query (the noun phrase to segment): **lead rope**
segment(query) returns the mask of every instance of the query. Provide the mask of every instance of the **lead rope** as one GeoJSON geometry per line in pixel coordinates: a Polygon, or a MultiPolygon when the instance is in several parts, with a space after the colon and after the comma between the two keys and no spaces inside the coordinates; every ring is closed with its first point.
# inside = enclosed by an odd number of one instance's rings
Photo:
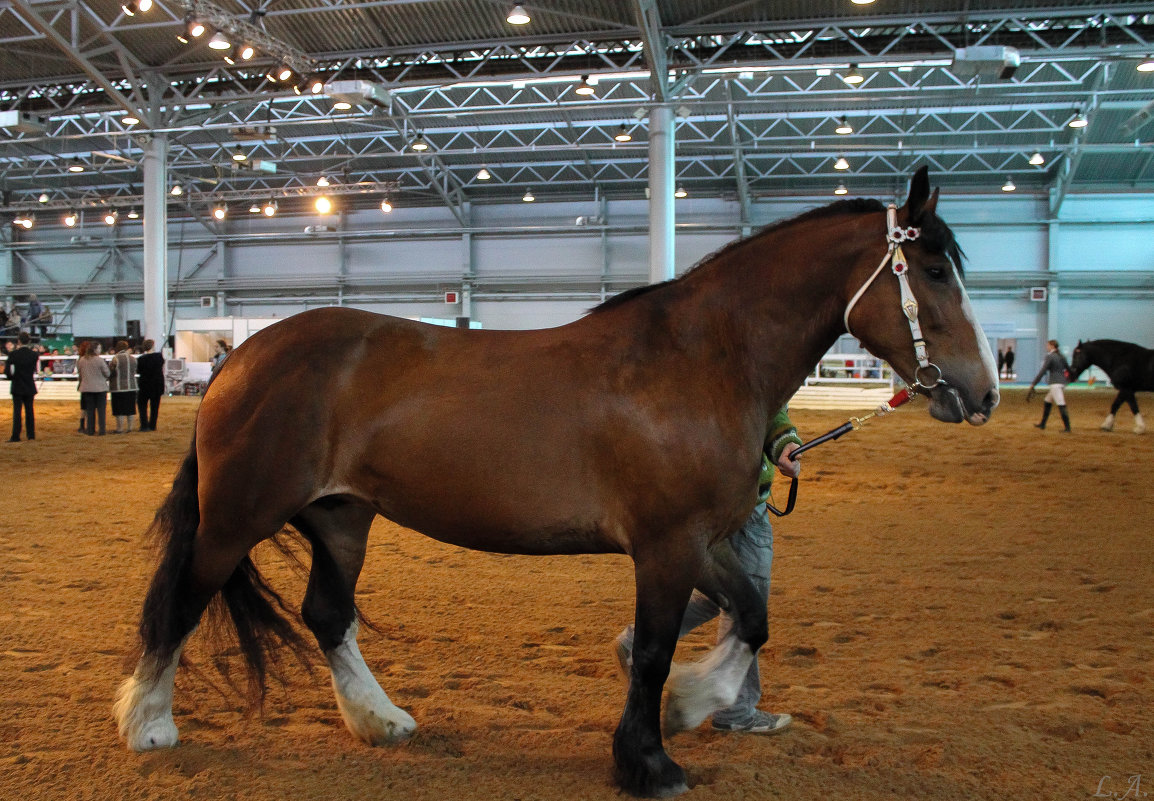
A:
{"type": "MultiPolygon", "coordinates": [[[[872,411],[860,417],[852,417],[844,424],[798,447],[790,453],[790,459],[796,461],[805,451],[824,443],[835,440],[852,430],[860,430],[871,418],[884,416],[894,411],[899,407],[913,400],[917,395],[908,388],[903,388],[887,401],[877,407],[872,411]]],[[[778,517],[786,516],[794,510],[798,486],[798,478],[793,476],[785,509],[780,511],[768,499],[766,503],[767,509],[778,517]]]]}

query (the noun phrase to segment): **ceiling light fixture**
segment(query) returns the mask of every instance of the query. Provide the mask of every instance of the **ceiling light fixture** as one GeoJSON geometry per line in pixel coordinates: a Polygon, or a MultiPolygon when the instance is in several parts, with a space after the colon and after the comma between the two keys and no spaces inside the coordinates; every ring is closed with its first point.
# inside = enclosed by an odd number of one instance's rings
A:
{"type": "Polygon", "coordinates": [[[235,148],[232,155],[232,160],[235,162],[243,162],[247,161],[247,155],[238,144],[235,148]]]}
{"type": "Polygon", "coordinates": [[[848,189],[844,183],[839,183],[833,192],[836,195],[845,195],[848,193],[848,189]]]}
{"type": "Polygon", "coordinates": [[[243,42],[238,50],[238,54],[241,60],[250,60],[256,55],[256,49],[254,45],[248,42],[243,42]]]}
{"type": "Polygon", "coordinates": [[[835,133],[842,135],[847,135],[853,133],[853,127],[848,122],[847,118],[844,115],[835,129],[835,133]]]}
{"type": "Polygon", "coordinates": [[[675,188],[674,197],[677,198],[682,198],[687,197],[688,193],[683,186],[679,185],[675,188]]]}
{"type": "Polygon", "coordinates": [[[833,165],[835,170],[848,170],[850,166],[848,162],[844,156],[839,156],[833,165]]]}
{"type": "Polygon", "coordinates": [[[420,152],[428,150],[429,146],[427,142],[421,134],[418,134],[412,142],[410,146],[413,151],[420,152]]]}
{"type": "Polygon", "coordinates": [[[620,142],[628,142],[632,140],[632,137],[626,125],[623,123],[618,130],[614,137],[615,141],[620,142]]]}
{"type": "Polygon", "coordinates": [[[876,0],[851,0],[852,3],[858,5],[867,5],[872,4],[876,0]]]}
{"type": "Polygon", "coordinates": [[[84,172],[85,168],[83,164],[79,160],[78,156],[74,156],[69,165],[68,171],[74,173],[79,173],[84,172]]]}
{"type": "Polygon", "coordinates": [[[259,214],[262,210],[260,205],[257,201],[253,201],[248,209],[249,213],[259,214]]]}
{"type": "Polygon", "coordinates": [[[339,100],[333,103],[333,110],[343,111],[351,109],[352,105],[349,101],[339,100]]]}
{"type": "Polygon", "coordinates": [[[1029,158],[1028,163],[1033,166],[1042,166],[1045,162],[1045,158],[1040,152],[1036,152],[1029,158]]]}
{"type": "Polygon", "coordinates": [[[393,206],[389,200],[386,198],[381,201],[380,206],[382,213],[391,213],[393,210],[393,206]]]}
{"type": "Polygon", "coordinates": [[[574,90],[576,94],[584,96],[593,96],[595,93],[594,85],[590,81],[588,75],[582,75],[580,80],[575,90],[574,90]]]}
{"type": "Polygon", "coordinates": [[[1007,176],[1006,180],[1001,188],[1003,192],[1012,192],[1016,190],[1016,186],[1013,181],[1011,177],[1007,176]]]}
{"type": "Polygon", "coordinates": [[[507,23],[515,25],[523,25],[529,23],[531,19],[521,4],[515,4],[512,8],[507,17],[507,23]]]}
{"type": "Polygon", "coordinates": [[[121,6],[123,12],[128,16],[135,16],[136,13],[146,13],[153,7],[153,0],[130,0],[121,6]]]}
{"type": "Polygon", "coordinates": [[[63,218],[63,222],[66,227],[75,227],[78,222],[78,214],[73,211],[69,211],[63,218]]]}
{"type": "Polygon", "coordinates": [[[1139,72],[1154,72],[1154,57],[1148,56],[1136,65],[1136,70],[1139,72]]]}
{"type": "Polygon", "coordinates": [[[316,184],[319,187],[325,187],[329,186],[329,181],[326,176],[322,175],[317,179],[316,184]]]}
{"type": "Polygon", "coordinates": [[[221,205],[215,205],[212,210],[212,216],[219,221],[224,220],[227,215],[227,210],[225,206],[221,205]]]}
{"type": "Polygon", "coordinates": [[[1083,112],[1079,111],[1075,115],[1068,123],[1068,126],[1072,128],[1085,128],[1088,124],[1088,120],[1086,116],[1083,112]]]}
{"type": "Polygon", "coordinates": [[[522,198],[523,202],[535,202],[535,197],[532,193],[531,189],[527,189],[524,194],[522,198]]]}
{"type": "Polygon", "coordinates": [[[864,82],[865,78],[858,69],[857,64],[851,64],[849,72],[843,77],[843,81],[848,84],[855,86],[864,82]]]}
{"type": "Polygon", "coordinates": [[[191,12],[185,16],[184,23],[185,21],[184,33],[186,37],[185,41],[192,38],[198,38],[204,34],[206,29],[204,24],[197,20],[191,12]]]}
{"type": "Polygon", "coordinates": [[[329,214],[332,210],[333,206],[330,198],[324,195],[322,195],[316,198],[314,205],[317,211],[321,214],[329,214]]]}
{"type": "Polygon", "coordinates": [[[128,212],[127,217],[134,220],[139,218],[140,215],[136,208],[133,208],[128,212]]]}
{"type": "Polygon", "coordinates": [[[233,45],[221,31],[216,31],[208,41],[208,47],[212,49],[221,51],[230,49],[233,45]]]}
{"type": "Polygon", "coordinates": [[[486,181],[491,179],[491,175],[487,168],[483,167],[477,172],[476,179],[479,180],[486,181]]]}
{"type": "Polygon", "coordinates": [[[267,217],[272,217],[277,213],[278,207],[275,200],[270,199],[262,208],[262,213],[267,217]]]}
{"type": "Polygon", "coordinates": [[[115,210],[111,210],[105,214],[103,219],[106,224],[110,226],[114,226],[117,222],[118,218],[118,214],[115,210]]]}
{"type": "Polygon", "coordinates": [[[38,198],[38,202],[43,203],[47,203],[50,199],[48,194],[46,192],[42,192],[38,198]]]}
{"type": "Polygon", "coordinates": [[[140,119],[132,114],[125,114],[121,119],[122,124],[128,126],[132,126],[136,125],[140,123],[140,119]]]}
{"type": "Polygon", "coordinates": [[[179,196],[183,194],[183,187],[178,183],[174,184],[170,191],[171,195],[175,196],[179,196]]]}

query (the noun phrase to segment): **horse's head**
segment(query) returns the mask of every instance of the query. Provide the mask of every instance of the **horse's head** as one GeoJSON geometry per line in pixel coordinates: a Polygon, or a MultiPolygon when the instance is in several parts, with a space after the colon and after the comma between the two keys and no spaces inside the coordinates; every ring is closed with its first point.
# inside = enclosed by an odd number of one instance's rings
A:
{"type": "Polygon", "coordinates": [[[1073,351],[1069,366],[1070,377],[1068,382],[1073,383],[1092,363],[1083,342],[1080,339],[1073,351]]]}
{"type": "MultiPolygon", "coordinates": [[[[886,360],[908,384],[929,397],[932,417],[947,422],[966,421],[976,426],[986,423],[999,401],[998,376],[989,344],[975,317],[961,281],[961,253],[948,226],[935,214],[939,191],[930,192],[928,171],[924,166],[914,173],[907,202],[896,211],[896,231],[889,233],[888,246],[895,257],[878,269],[877,259],[884,251],[871,245],[865,249],[869,256],[854,271],[845,318],[846,326],[856,336],[870,351],[886,360]],[[907,264],[903,277],[894,274],[893,263],[900,263],[902,254],[907,264]],[[916,350],[914,340],[919,329],[925,345],[924,353],[916,350]]],[[[885,243],[888,224],[865,233],[885,243]]]]}

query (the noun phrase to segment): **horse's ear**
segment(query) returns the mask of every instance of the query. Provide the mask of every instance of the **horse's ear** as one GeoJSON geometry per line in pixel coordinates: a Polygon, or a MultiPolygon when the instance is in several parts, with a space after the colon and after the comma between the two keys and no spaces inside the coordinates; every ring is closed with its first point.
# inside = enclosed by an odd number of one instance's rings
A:
{"type": "MultiPolygon", "coordinates": [[[[928,167],[923,164],[914,174],[911,180],[909,195],[906,202],[907,218],[911,224],[915,224],[923,217],[927,204],[930,200],[930,185],[928,175],[928,167]]],[[[936,196],[933,201],[936,206],[936,196]]]]}

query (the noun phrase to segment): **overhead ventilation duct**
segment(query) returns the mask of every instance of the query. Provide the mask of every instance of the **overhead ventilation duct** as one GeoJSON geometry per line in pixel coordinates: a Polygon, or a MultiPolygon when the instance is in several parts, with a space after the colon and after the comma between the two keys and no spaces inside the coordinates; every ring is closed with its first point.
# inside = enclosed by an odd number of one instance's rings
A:
{"type": "Polygon", "coordinates": [[[46,129],[44,123],[39,119],[28,113],[17,110],[0,111],[0,129],[20,133],[36,134],[44,133],[46,129]]]}
{"type": "Polygon", "coordinates": [[[353,104],[362,106],[367,104],[387,109],[390,105],[391,97],[389,91],[380,84],[368,81],[356,80],[343,80],[326,83],[324,89],[324,94],[335,100],[342,100],[353,104]]]}
{"type": "Polygon", "coordinates": [[[976,76],[985,79],[1008,80],[1013,76],[1021,63],[1020,53],[1016,48],[1007,46],[975,46],[956,49],[950,70],[959,77],[965,78],[976,76]]]}

